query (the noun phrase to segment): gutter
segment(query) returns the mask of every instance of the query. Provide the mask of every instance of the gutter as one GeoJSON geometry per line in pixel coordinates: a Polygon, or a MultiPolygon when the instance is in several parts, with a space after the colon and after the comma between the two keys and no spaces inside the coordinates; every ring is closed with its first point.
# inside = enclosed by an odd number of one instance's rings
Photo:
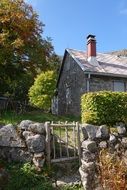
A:
{"type": "Polygon", "coordinates": [[[89,71],[85,70],[84,73],[85,74],[89,74],[99,76],[105,76],[109,77],[107,76],[114,77],[123,78],[127,78],[127,75],[117,74],[109,73],[99,72],[89,71]]]}
{"type": "Polygon", "coordinates": [[[89,72],[88,75],[86,83],[86,91],[89,92],[90,90],[90,78],[91,76],[89,72]]]}

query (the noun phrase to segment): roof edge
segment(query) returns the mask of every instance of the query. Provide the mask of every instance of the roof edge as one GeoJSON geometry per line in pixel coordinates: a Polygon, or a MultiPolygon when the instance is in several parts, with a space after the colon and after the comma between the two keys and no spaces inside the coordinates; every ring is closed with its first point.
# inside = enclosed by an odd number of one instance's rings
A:
{"type": "Polygon", "coordinates": [[[56,89],[58,86],[60,78],[63,68],[64,62],[67,52],[66,48],[64,54],[62,61],[60,69],[58,76],[57,84],[56,85],[56,89]]]}
{"type": "Polygon", "coordinates": [[[108,78],[108,76],[122,78],[127,78],[127,75],[122,75],[110,73],[96,72],[94,72],[88,71],[87,70],[83,72],[86,74],[97,75],[103,76],[107,76],[108,78]]]}
{"type": "Polygon", "coordinates": [[[83,65],[78,61],[70,51],[68,48],[66,49],[65,50],[62,62],[61,67],[59,72],[58,81],[57,79],[56,89],[58,86],[61,74],[63,69],[64,63],[65,58],[67,53],[69,53],[71,56],[73,58],[83,71],[85,71],[85,69],[83,65]]]}
{"type": "Polygon", "coordinates": [[[70,51],[71,50],[67,49],[66,50],[77,63],[84,72],[85,70],[84,66],[79,62],[81,61],[78,61],[75,57],[70,51]]]}

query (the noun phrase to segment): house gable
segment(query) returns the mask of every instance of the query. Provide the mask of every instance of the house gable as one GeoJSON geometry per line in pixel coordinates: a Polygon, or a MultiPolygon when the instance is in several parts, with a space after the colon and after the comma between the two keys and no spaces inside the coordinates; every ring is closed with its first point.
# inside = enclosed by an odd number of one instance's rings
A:
{"type": "Polygon", "coordinates": [[[67,114],[74,115],[74,113],[79,115],[80,111],[80,98],[82,93],[86,92],[86,77],[84,73],[84,72],[73,58],[69,53],[70,52],[66,51],[64,57],[60,73],[59,78],[59,80],[57,84],[58,94],[58,111],[60,115],[67,114]]]}

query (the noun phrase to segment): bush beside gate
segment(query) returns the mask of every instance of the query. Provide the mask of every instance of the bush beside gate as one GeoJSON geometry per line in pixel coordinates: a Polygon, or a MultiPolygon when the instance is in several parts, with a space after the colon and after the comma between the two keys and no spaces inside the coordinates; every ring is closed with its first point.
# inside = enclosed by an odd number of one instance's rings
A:
{"type": "Polygon", "coordinates": [[[127,93],[123,92],[115,92],[103,91],[99,91],[101,92],[96,92],[84,94],[81,99],[82,118],[82,122],[94,124],[99,124],[97,125],[104,124],[112,125],[115,124],[117,122],[122,122],[126,120],[127,116],[127,93]]]}

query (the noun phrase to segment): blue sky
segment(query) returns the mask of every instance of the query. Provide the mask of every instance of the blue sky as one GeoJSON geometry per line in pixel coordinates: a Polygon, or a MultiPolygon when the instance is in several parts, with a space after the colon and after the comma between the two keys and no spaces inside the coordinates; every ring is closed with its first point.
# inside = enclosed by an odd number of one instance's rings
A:
{"type": "Polygon", "coordinates": [[[63,55],[65,48],[71,48],[81,50],[86,50],[86,38],[88,34],[92,34],[96,35],[97,45],[97,52],[108,52],[127,48],[127,0],[25,0],[29,3],[32,4],[39,16],[39,20],[41,20],[45,25],[43,36],[45,37],[47,36],[52,38],[52,42],[54,46],[56,54],[63,55]]]}

